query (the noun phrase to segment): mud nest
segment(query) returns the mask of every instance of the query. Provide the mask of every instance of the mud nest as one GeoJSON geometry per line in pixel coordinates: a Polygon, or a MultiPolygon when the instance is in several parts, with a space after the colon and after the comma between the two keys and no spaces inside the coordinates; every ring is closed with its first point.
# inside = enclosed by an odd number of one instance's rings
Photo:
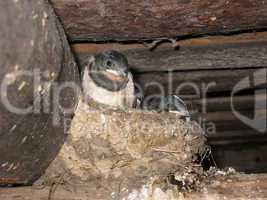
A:
{"type": "Polygon", "coordinates": [[[69,130],[68,138],[57,157],[50,166],[42,178],[42,184],[51,184],[56,180],[62,183],[68,182],[98,186],[103,188],[107,187],[111,191],[117,191],[118,187],[123,188],[128,192],[138,188],[152,180],[158,180],[159,177],[164,177],[162,180],[176,174],[172,177],[177,177],[177,171],[181,174],[193,165],[193,156],[205,150],[205,138],[202,130],[196,122],[186,122],[175,115],[171,113],[158,113],[131,109],[123,110],[115,109],[94,103],[87,105],[80,100],[69,130]]]}

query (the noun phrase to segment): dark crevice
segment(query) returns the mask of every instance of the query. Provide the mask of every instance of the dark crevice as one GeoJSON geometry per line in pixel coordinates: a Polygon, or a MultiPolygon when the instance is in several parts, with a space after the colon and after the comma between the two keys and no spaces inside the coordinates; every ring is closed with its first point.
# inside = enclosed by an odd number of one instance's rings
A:
{"type": "Polygon", "coordinates": [[[131,44],[142,43],[151,43],[156,40],[169,42],[170,39],[174,39],[178,41],[196,38],[200,38],[210,36],[230,36],[247,33],[263,32],[267,32],[267,27],[262,27],[264,28],[254,28],[243,30],[236,30],[224,32],[225,31],[217,32],[205,32],[196,34],[192,34],[184,35],[173,37],[168,37],[162,36],[164,37],[146,38],[137,38],[125,37],[121,36],[118,38],[101,37],[93,36],[84,36],[72,38],[69,39],[71,44],[80,43],[95,43],[99,44],[112,43],[131,44]]]}
{"type": "Polygon", "coordinates": [[[230,68],[232,67],[226,68],[214,68],[196,69],[186,69],[180,70],[174,69],[176,70],[160,71],[138,71],[132,70],[132,71],[134,75],[147,74],[152,74],[150,73],[159,74],[164,74],[180,72],[195,72],[212,71],[229,71],[229,70],[233,71],[242,70],[246,71],[250,70],[254,70],[267,68],[267,66],[256,66],[254,67],[242,67],[230,68]]]}

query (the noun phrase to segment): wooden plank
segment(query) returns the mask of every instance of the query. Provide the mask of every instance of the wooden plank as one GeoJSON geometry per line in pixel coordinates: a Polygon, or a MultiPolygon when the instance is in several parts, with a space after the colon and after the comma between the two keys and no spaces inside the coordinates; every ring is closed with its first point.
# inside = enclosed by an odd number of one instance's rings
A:
{"type": "MultiPolygon", "coordinates": [[[[267,146],[266,137],[262,136],[262,140],[260,142],[260,137],[255,137],[247,141],[248,142],[242,141],[238,142],[238,141],[231,143],[220,144],[218,143],[213,145],[212,152],[213,156],[215,157],[216,163],[220,168],[223,168],[231,166],[232,167],[239,171],[247,173],[267,173],[267,153],[266,155],[267,146]]],[[[223,142],[223,140],[220,141],[223,142]]],[[[260,174],[263,175],[265,174],[260,174]]]]}
{"type": "MultiPolygon", "coordinates": [[[[208,121],[216,122],[221,121],[238,121],[238,119],[232,111],[227,111],[223,112],[215,112],[203,113],[202,112],[201,117],[207,120],[208,121]]],[[[254,114],[254,111],[255,110],[244,110],[246,111],[241,111],[242,114],[248,117],[250,117],[252,118],[254,114]]],[[[266,107],[265,109],[257,110],[255,112],[257,112],[258,117],[266,117],[266,107]]]]}
{"type": "MultiPolygon", "coordinates": [[[[49,187],[41,189],[39,189],[31,187],[17,187],[19,188],[1,189],[0,190],[0,195],[1,199],[6,200],[16,200],[14,199],[21,200],[45,200],[43,199],[49,200],[50,187],[49,189],[49,187]]],[[[79,192],[74,192],[65,190],[61,186],[59,190],[58,188],[55,193],[52,197],[53,200],[84,200],[89,198],[83,193],[79,192]]],[[[100,198],[94,198],[97,200],[100,198]]]]}
{"type": "MultiPolygon", "coordinates": [[[[228,120],[221,119],[220,121],[208,121],[204,118],[198,118],[198,122],[199,121],[203,124],[203,128],[204,127],[211,123],[216,127],[216,135],[218,135],[222,133],[240,131],[245,131],[250,129],[252,128],[248,125],[244,123],[238,119],[233,119],[232,121],[228,120]],[[199,120],[200,119],[202,120],[199,120]]],[[[210,134],[213,135],[213,133],[210,134]]],[[[207,134],[209,135],[208,132],[207,134]]]]}
{"type": "MultiPolygon", "coordinates": [[[[255,130],[250,126],[244,122],[243,122],[231,111],[224,111],[220,112],[215,112],[201,113],[193,118],[194,119],[199,122],[206,131],[206,134],[210,137],[221,137],[219,136],[225,137],[233,135],[234,136],[242,136],[240,137],[247,135],[262,135],[264,134],[259,131],[255,130]],[[211,126],[214,127],[212,132],[208,131],[211,126]]],[[[257,114],[257,120],[260,121],[264,121],[264,119],[266,124],[266,108],[265,108],[263,109],[256,110],[257,114]]],[[[254,117],[254,110],[241,110],[243,111],[239,111],[239,113],[251,119],[255,118],[254,117]]]]}
{"type": "Polygon", "coordinates": [[[264,133],[260,133],[257,131],[252,129],[252,128],[250,129],[245,130],[227,131],[217,132],[216,135],[208,135],[208,144],[213,146],[224,145],[242,144],[265,143],[267,142],[267,140],[266,132],[264,133]]]}
{"type": "Polygon", "coordinates": [[[217,200],[222,199],[249,199],[253,200],[255,199],[266,198],[267,192],[267,187],[266,174],[249,174],[251,175],[239,174],[241,175],[236,175],[231,177],[224,180],[216,181],[211,185],[206,187],[207,191],[207,193],[194,194],[188,196],[193,199],[195,198],[198,199],[213,199],[217,200]]]}
{"type": "Polygon", "coordinates": [[[266,95],[264,94],[257,94],[255,95],[251,95],[235,96],[231,97],[227,96],[217,97],[210,97],[203,99],[198,98],[194,99],[187,98],[184,99],[186,103],[190,108],[194,109],[194,111],[198,113],[207,112],[232,111],[231,104],[234,106],[234,109],[239,111],[246,110],[253,110],[256,102],[259,103],[258,109],[264,108],[263,102],[267,102],[266,95]]]}
{"type": "Polygon", "coordinates": [[[180,49],[176,50],[169,44],[163,44],[158,46],[154,51],[150,51],[148,48],[141,44],[121,44],[117,43],[105,44],[93,44],[91,43],[77,44],[71,45],[76,54],[81,64],[84,65],[88,59],[88,56],[110,49],[114,49],[120,51],[126,55],[129,61],[129,63],[133,72],[147,72],[158,71],[179,70],[183,71],[188,70],[219,69],[250,68],[254,68],[267,66],[267,32],[258,33],[242,34],[234,36],[218,36],[195,39],[186,40],[178,42],[180,49]]]}
{"type": "Polygon", "coordinates": [[[227,69],[223,70],[206,70],[186,72],[173,72],[167,73],[157,72],[134,74],[134,79],[136,83],[143,91],[143,93],[147,95],[165,93],[165,94],[172,93],[179,95],[188,94],[196,95],[194,97],[202,97],[208,93],[215,92],[232,91],[234,87],[238,84],[245,89],[250,89],[254,88],[259,85],[266,85],[266,77],[262,76],[257,78],[257,86],[251,80],[247,86],[246,82],[239,83],[243,78],[252,77],[254,72],[258,69],[246,69],[230,70],[227,69]]]}
{"type": "Polygon", "coordinates": [[[190,35],[213,34],[234,32],[242,30],[251,30],[267,28],[267,4],[266,0],[259,1],[247,0],[193,0],[189,1],[179,0],[169,0],[163,1],[159,0],[141,1],[143,0],[115,1],[83,0],[51,0],[57,13],[64,25],[68,35],[72,41],[82,40],[89,41],[124,40],[142,40],[156,38],[174,38],[179,36],[190,35]]]}
{"type": "MultiPolygon", "coordinates": [[[[199,200],[218,199],[249,199],[262,198],[266,197],[267,193],[267,174],[252,174],[248,175],[242,174],[236,174],[238,175],[227,176],[220,178],[216,179],[212,179],[209,183],[205,184],[205,190],[202,192],[194,192],[186,194],[183,199],[199,200]]],[[[98,187],[90,185],[90,187],[82,186],[75,187],[75,184],[71,190],[71,186],[57,186],[56,190],[52,194],[51,199],[56,200],[83,200],[94,199],[98,200],[103,199],[111,199],[110,193],[113,191],[107,192],[107,188],[98,187]]],[[[0,189],[0,198],[4,200],[27,200],[31,199],[38,200],[49,199],[50,187],[39,189],[32,187],[23,187],[19,188],[4,188],[0,189]]]]}

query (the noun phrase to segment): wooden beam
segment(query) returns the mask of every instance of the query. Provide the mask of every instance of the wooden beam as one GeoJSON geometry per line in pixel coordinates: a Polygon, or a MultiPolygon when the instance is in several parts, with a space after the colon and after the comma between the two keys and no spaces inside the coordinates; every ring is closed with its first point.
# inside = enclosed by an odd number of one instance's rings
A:
{"type": "Polygon", "coordinates": [[[27,0],[29,1],[0,1],[0,49],[0,64],[1,68],[0,73],[1,93],[0,106],[0,150],[1,154],[0,165],[0,185],[11,184],[27,184],[31,183],[38,178],[46,169],[50,163],[56,156],[59,150],[66,138],[66,120],[70,121],[72,115],[70,112],[66,113],[62,109],[58,109],[61,105],[65,108],[75,108],[78,95],[75,90],[68,89],[63,91],[59,91],[59,87],[63,86],[66,82],[79,85],[79,78],[78,69],[76,65],[62,26],[57,19],[53,9],[47,1],[27,0]]]}
{"type": "Polygon", "coordinates": [[[232,97],[228,96],[218,97],[210,97],[206,99],[196,98],[197,99],[193,99],[187,98],[189,99],[184,99],[187,105],[189,105],[193,109],[199,113],[205,112],[207,112],[232,111],[231,104],[232,103],[235,109],[239,111],[246,110],[253,110],[256,102],[260,104],[258,108],[258,109],[263,108],[264,108],[264,106],[263,102],[267,102],[266,95],[264,94],[255,94],[257,95],[252,95],[236,96],[232,97]]]}
{"type": "MultiPolygon", "coordinates": [[[[267,174],[252,174],[248,175],[242,174],[238,174],[236,175],[228,176],[224,176],[220,178],[210,180],[205,186],[205,191],[201,192],[195,192],[189,193],[184,195],[183,199],[193,200],[224,199],[226,200],[231,199],[248,199],[265,198],[267,194],[267,174]]],[[[90,183],[90,187],[84,186],[73,187],[74,189],[67,189],[72,187],[70,185],[66,187],[59,185],[53,193],[50,192],[52,188],[47,187],[40,189],[32,187],[10,188],[4,188],[0,189],[0,198],[7,200],[26,200],[30,199],[39,200],[47,199],[60,200],[81,200],[94,199],[98,200],[107,199],[111,199],[110,195],[112,192],[107,192],[107,188],[103,188],[91,185],[90,183]]]]}
{"type": "Polygon", "coordinates": [[[239,82],[244,78],[253,77],[254,73],[257,69],[244,69],[232,70],[226,69],[224,70],[207,70],[184,72],[172,72],[168,73],[156,72],[135,74],[134,79],[137,85],[142,88],[143,92],[147,95],[156,94],[162,94],[162,90],[165,94],[172,93],[179,95],[190,94],[201,97],[208,93],[215,92],[232,91],[237,84],[241,87],[245,89],[251,89],[257,86],[266,84],[265,76],[259,77],[258,76],[257,83],[255,86],[252,80],[247,86],[246,82],[239,82]]]}
{"type": "Polygon", "coordinates": [[[51,0],[57,13],[64,25],[68,35],[72,41],[82,40],[91,41],[122,40],[142,40],[156,38],[174,38],[178,36],[208,34],[226,33],[244,30],[251,30],[267,28],[267,4],[266,0],[261,1],[245,0],[194,0],[190,1],[178,0],[164,0],[166,1],[156,0],[145,1],[139,0],[120,1],[86,0],[51,0]]]}
{"type": "MultiPolygon", "coordinates": [[[[214,112],[202,113],[198,114],[195,118],[193,115],[193,119],[199,122],[203,127],[203,129],[206,129],[206,134],[211,137],[216,137],[218,136],[227,137],[227,135],[233,135],[240,136],[249,135],[250,133],[255,134],[262,135],[264,134],[259,131],[255,130],[248,124],[244,122],[239,118],[231,111],[224,111],[220,112],[214,112]],[[211,131],[211,132],[207,129],[211,127],[211,124],[213,128],[214,127],[211,131]],[[228,133],[233,133],[231,134],[228,133]]],[[[257,110],[256,109],[257,116],[257,120],[260,121],[264,121],[264,119],[266,124],[266,108],[263,109],[257,110]]],[[[251,119],[255,118],[254,117],[254,110],[250,109],[252,110],[243,110],[239,111],[242,116],[245,116],[251,119]]]]}
{"type": "MultiPolygon", "coordinates": [[[[247,138],[247,142],[245,139],[240,138],[237,140],[229,141],[231,140],[225,141],[221,140],[216,142],[218,143],[213,143],[212,153],[215,159],[217,165],[221,168],[229,167],[230,166],[237,170],[237,171],[241,171],[247,173],[266,173],[267,165],[267,154],[266,156],[267,145],[266,136],[257,136],[256,134],[254,138],[247,138]]],[[[264,176],[266,174],[260,174],[264,176]]]]}
{"type": "Polygon", "coordinates": [[[227,131],[221,132],[217,132],[216,135],[208,135],[208,144],[213,146],[224,145],[243,144],[244,144],[251,143],[249,144],[258,143],[265,143],[267,142],[267,138],[266,133],[259,133],[258,131],[251,129],[247,129],[247,130],[227,131]]]}
{"type": "MultiPolygon", "coordinates": [[[[205,113],[201,114],[201,118],[202,117],[208,121],[218,122],[219,121],[238,121],[238,119],[232,111],[228,111],[224,112],[215,112],[205,113]]],[[[265,115],[267,111],[266,112],[266,107],[265,109],[257,110],[256,111],[258,115],[258,117],[266,117],[265,115]]],[[[247,111],[243,111],[242,114],[249,117],[253,117],[254,113],[253,110],[245,110],[247,111]]]]}
{"type": "Polygon", "coordinates": [[[187,70],[220,69],[249,68],[254,68],[267,66],[267,32],[263,32],[259,33],[242,34],[234,36],[218,36],[195,39],[185,40],[179,42],[179,50],[175,50],[170,44],[162,44],[152,51],[150,50],[142,44],[121,44],[117,43],[105,44],[93,44],[91,43],[77,44],[71,45],[82,66],[88,60],[88,56],[105,51],[109,49],[114,49],[120,51],[127,56],[133,72],[146,72],[159,71],[178,70],[183,71],[187,70]]]}

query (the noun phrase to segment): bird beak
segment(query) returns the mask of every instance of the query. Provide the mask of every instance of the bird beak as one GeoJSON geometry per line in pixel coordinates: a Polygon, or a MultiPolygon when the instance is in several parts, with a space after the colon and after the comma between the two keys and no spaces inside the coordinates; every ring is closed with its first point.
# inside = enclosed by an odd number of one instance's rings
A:
{"type": "Polygon", "coordinates": [[[128,74],[128,70],[119,70],[119,71],[111,69],[106,69],[106,73],[107,72],[113,75],[117,76],[126,77],[128,74]]]}
{"type": "Polygon", "coordinates": [[[116,76],[121,76],[121,73],[118,71],[111,69],[106,69],[106,73],[107,72],[116,76]]]}

